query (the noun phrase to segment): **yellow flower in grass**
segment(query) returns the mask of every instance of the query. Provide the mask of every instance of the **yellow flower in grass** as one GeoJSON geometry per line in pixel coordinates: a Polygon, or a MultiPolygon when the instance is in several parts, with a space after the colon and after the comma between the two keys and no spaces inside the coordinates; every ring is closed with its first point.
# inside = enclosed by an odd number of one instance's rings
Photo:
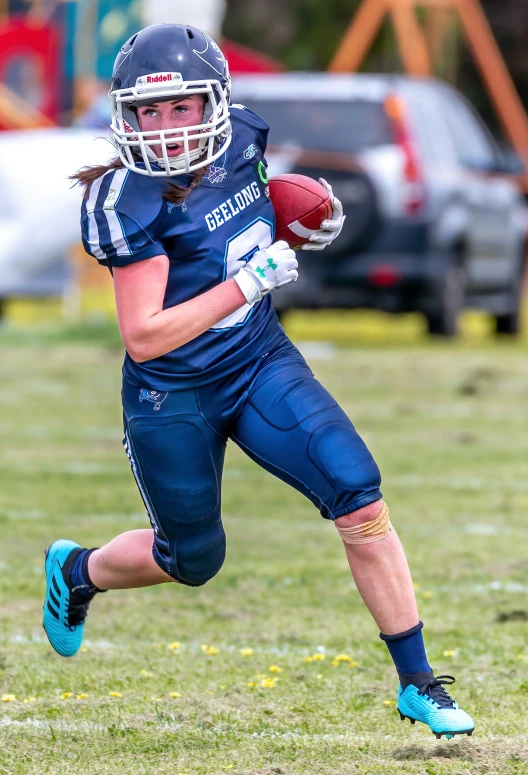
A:
{"type": "Polygon", "coordinates": [[[455,650],[444,650],[443,652],[443,656],[446,657],[454,657],[455,655],[455,650]]]}
{"type": "Polygon", "coordinates": [[[163,698],[157,697],[152,697],[151,700],[155,702],[162,702],[163,700],[163,698]]]}
{"type": "Polygon", "coordinates": [[[226,685],[219,685],[219,688],[223,690],[226,689],[226,685]]]}
{"type": "Polygon", "coordinates": [[[88,652],[88,648],[86,646],[82,646],[80,649],[81,654],[82,653],[86,653],[88,652]]]}
{"type": "Polygon", "coordinates": [[[216,655],[220,653],[220,649],[216,647],[204,644],[201,645],[201,650],[207,655],[216,655]]]}
{"type": "Polygon", "coordinates": [[[175,642],[171,642],[168,647],[172,650],[177,650],[181,647],[181,643],[177,641],[173,641],[175,642]]]}
{"type": "Polygon", "coordinates": [[[150,672],[145,669],[141,669],[138,674],[144,677],[152,677],[153,675],[154,674],[150,672]]]}
{"type": "Polygon", "coordinates": [[[109,692],[109,695],[110,697],[119,698],[122,696],[120,692],[109,692]]]}
{"type": "Polygon", "coordinates": [[[12,694],[3,694],[1,697],[1,701],[4,702],[16,701],[16,695],[12,694]]]}
{"type": "Polygon", "coordinates": [[[313,661],[313,657],[311,656],[307,656],[303,658],[303,662],[307,663],[311,663],[313,661]]]}
{"type": "Polygon", "coordinates": [[[517,655],[517,659],[521,661],[525,659],[525,655],[522,653],[521,653],[517,655]]]}
{"type": "Polygon", "coordinates": [[[390,707],[394,706],[396,705],[396,701],[392,700],[385,700],[384,703],[385,706],[390,707]]]}
{"type": "Polygon", "coordinates": [[[257,686],[257,682],[255,681],[251,681],[247,683],[248,687],[253,688],[257,686]]]}
{"type": "Polygon", "coordinates": [[[247,657],[252,656],[254,652],[251,648],[243,648],[239,650],[239,654],[243,657],[247,657]]]}
{"type": "Polygon", "coordinates": [[[37,697],[33,696],[29,696],[31,697],[24,698],[23,702],[26,703],[34,702],[37,701],[37,697]]]}
{"type": "Polygon", "coordinates": [[[351,669],[353,669],[359,666],[360,664],[358,661],[352,660],[348,663],[348,668],[351,669]]]}
{"type": "Polygon", "coordinates": [[[84,693],[79,693],[81,694],[76,694],[75,696],[77,700],[82,700],[87,699],[88,695],[84,693]]]}
{"type": "Polygon", "coordinates": [[[65,692],[61,695],[61,699],[65,699],[69,698],[73,696],[73,693],[71,692],[65,692]]]}
{"type": "Polygon", "coordinates": [[[267,669],[271,672],[277,673],[282,671],[282,668],[276,665],[272,665],[267,669]]]}
{"type": "Polygon", "coordinates": [[[334,661],[338,663],[341,662],[350,662],[351,660],[350,656],[346,654],[339,654],[334,657],[334,661]]]}
{"type": "Polygon", "coordinates": [[[315,661],[320,661],[325,660],[326,656],[324,653],[321,653],[319,652],[312,655],[312,660],[315,661]]]}
{"type": "Polygon", "coordinates": [[[180,697],[181,695],[177,692],[171,692],[170,695],[173,699],[176,699],[180,697]]]}
{"type": "Polygon", "coordinates": [[[423,599],[431,599],[433,596],[433,592],[429,590],[425,590],[422,595],[423,599]]]}
{"type": "Polygon", "coordinates": [[[262,680],[260,684],[262,688],[274,688],[278,679],[276,678],[267,678],[262,680]]]}

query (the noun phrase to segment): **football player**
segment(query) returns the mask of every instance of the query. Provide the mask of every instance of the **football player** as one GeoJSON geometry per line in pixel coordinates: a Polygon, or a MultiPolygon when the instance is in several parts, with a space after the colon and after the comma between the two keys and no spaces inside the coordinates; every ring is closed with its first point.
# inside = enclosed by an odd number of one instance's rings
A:
{"type": "MultiPolygon", "coordinates": [[[[230,105],[230,81],[227,63],[218,45],[200,30],[190,26],[169,24],[145,28],[125,43],[116,60],[109,94],[112,106],[112,132],[118,156],[109,166],[84,169],[76,177],[86,188],[81,212],[84,249],[112,272],[119,325],[126,352],[123,373],[124,447],[153,528],[122,533],[100,549],[86,549],[69,540],[56,540],[46,552],[45,630],[54,649],[65,657],[78,651],[90,602],[99,592],[173,582],[190,586],[202,586],[218,573],[224,561],[226,542],[220,511],[222,471],[227,440],[231,439],[257,463],[304,494],[340,533],[357,588],[381,632],[399,673],[398,707],[401,717],[425,722],[438,737],[473,732],[473,721],[444,690],[451,677],[435,677],[427,659],[413,587],[405,555],[382,498],[378,466],[348,417],[313,374],[280,325],[272,305],[271,292],[298,278],[296,253],[284,242],[274,242],[274,212],[269,199],[265,159],[268,126],[259,116],[239,105],[230,105]]],[[[305,248],[322,249],[339,235],[344,219],[341,205],[330,190],[334,217],[322,223],[305,248]]]]}

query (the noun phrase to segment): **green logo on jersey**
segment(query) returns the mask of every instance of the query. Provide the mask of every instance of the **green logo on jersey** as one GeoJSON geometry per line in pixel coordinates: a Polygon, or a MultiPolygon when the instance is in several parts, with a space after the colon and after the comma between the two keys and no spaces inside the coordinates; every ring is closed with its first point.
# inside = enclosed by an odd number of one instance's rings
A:
{"type": "Polygon", "coordinates": [[[276,270],[278,268],[277,264],[273,262],[273,259],[269,258],[267,260],[267,266],[263,268],[259,267],[256,268],[256,271],[259,276],[263,279],[265,279],[266,275],[265,274],[268,269],[276,270]]]}
{"type": "Polygon", "coordinates": [[[266,166],[262,160],[260,160],[257,167],[257,170],[260,181],[265,185],[269,182],[266,166]]]}

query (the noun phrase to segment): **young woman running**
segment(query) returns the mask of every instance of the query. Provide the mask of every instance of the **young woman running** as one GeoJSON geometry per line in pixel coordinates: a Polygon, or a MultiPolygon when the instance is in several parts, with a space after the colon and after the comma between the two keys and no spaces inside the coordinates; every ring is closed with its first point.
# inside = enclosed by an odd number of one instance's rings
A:
{"type": "MultiPolygon", "coordinates": [[[[443,689],[452,677],[435,677],[427,660],[412,583],[405,555],[381,495],[379,469],[348,417],[319,382],[279,324],[269,292],[298,278],[296,254],[283,242],[274,242],[274,212],[269,199],[265,161],[268,125],[242,105],[229,105],[230,83],[227,62],[216,43],[198,29],[184,25],[158,25],[144,29],[125,43],[116,60],[111,88],[112,118],[111,130],[119,156],[110,166],[85,169],[75,177],[86,187],[82,208],[82,234],[86,250],[112,272],[119,325],[126,352],[123,373],[124,446],[153,528],[126,532],[99,549],[86,549],[69,540],[57,540],[47,549],[44,627],[52,646],[62,656],[73,656],[81,644],[89,603],[98,592],[173,582],[196,587],[216,576],[225,558],[225,537],[220,511],[222,471],[227,440],[231,439],[257,463],[307,496],[325,519],[332,520],[341,536],[355,583],[391,654],[399,676],[398,707],[401,716],[426,723],[437,736],[472,733],[473,721],[443,689]]],[[[340,202],[333,196],[333,218],[323,222],[304,249],[321,250],[339,235],[344,219],[340,202]]]]}

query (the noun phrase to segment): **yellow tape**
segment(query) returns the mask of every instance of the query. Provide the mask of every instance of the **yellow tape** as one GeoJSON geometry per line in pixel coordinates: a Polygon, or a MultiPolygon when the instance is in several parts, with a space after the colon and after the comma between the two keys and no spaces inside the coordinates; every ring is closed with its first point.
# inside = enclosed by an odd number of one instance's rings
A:
{"type": "Polygon", "coordinates": [[[383,502],[381,510],[379,514],[376,518],[358,525],[349,527],[340,527],[335,525],[343,541],[348,544],[362,544],[371,543],[382,539],[391,531],[392,527],[389,516],[389,510],[386,504],[383,502]]]}

